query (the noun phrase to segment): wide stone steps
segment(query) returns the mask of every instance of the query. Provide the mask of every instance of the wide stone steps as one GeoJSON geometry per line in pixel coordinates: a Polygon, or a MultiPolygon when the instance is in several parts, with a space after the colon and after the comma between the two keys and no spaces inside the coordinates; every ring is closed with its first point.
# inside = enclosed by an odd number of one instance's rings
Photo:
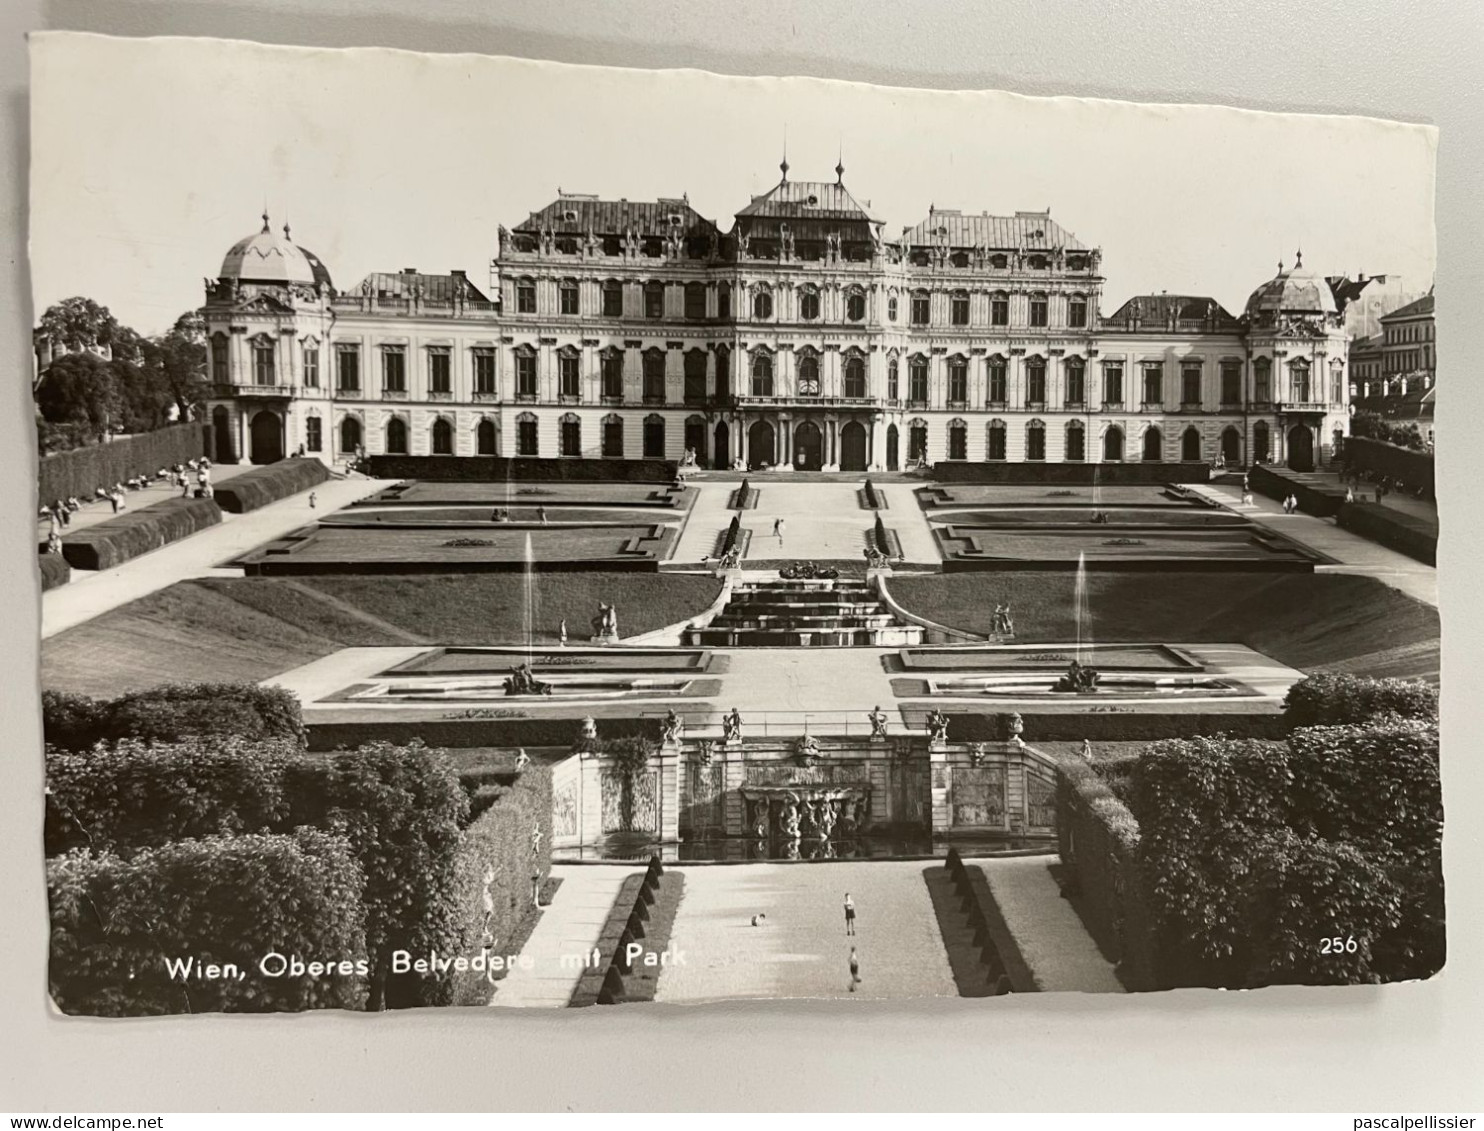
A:
{"type": "Polygon", "coordinates": [[[741,583],[735,587],[724,609],[705,627],[686,629],[683,642],[692,646],[746,647],[898,647],[922,643],[923,631],[919,626],[903,624],[880,603],[871,587],[859,581],[821,580],[783,580],[741,583]]]}

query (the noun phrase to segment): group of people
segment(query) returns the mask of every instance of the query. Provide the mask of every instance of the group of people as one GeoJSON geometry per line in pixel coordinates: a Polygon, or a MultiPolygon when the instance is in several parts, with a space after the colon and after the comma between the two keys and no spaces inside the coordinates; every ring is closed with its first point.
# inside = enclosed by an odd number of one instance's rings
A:
{"type": "Polygon", "coordinates": [[[1291,493],[1282,500],[1282,507],[1285,515],[1291,515],[1297,513],[1300,508],[1296,495],[1291,493]]]}
{"type": "Polygon", "coordinates": [[[163,467],[152,473],[139,473],[109,485],[103,484],[96,487],[90,496],[80,498],[74,495],[56,499],[40,508],[40,517],[50,523],[49,552],[60,552],[60,531],[70,525],[72,515],[89,502],[107,502],[115,515],[127,508],[127,492],[137,491],[162,483],[182,487],[183,498],[190,495],[193,475],[197,498],[212,498],[210,475],[211,461],[204,456],[167,468],[163,467]]]}

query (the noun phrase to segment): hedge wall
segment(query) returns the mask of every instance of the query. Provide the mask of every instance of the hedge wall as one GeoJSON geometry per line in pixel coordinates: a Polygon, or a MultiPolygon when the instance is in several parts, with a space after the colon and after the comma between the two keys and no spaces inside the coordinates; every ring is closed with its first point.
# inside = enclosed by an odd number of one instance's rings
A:
{"type": "Polygon", "coordinates": [[[211,499],[171,498],[134,511],[125,511],[109,519],[66,536],[63,543],[63,556],[72,567],[93,570],[107,569],[218,524],[221,520],[221,511],[216,501],[211,499]]]}
{"type": "Polygon", "coordinates": [[[1312,674],[1291,686],[1284,699],[1284,721],[1289,728],[1358,724],[1389,714],[1426,721],[1438,719],[1439,692],[1436,686],[1414,680],[1372,678],[1340,672],[1321,672],[1312,674]]]}
{"type": "MultiPolygon", "coordinates": [[[[580,721],[572,718],[499,718],[493,719],[456,719],[400,722],[391,719],[360,723],[335,723],[313,724],[308,727],[308,748],[312,751],[329,751],[353,747],[378,739],[402,743],[420,740],[439,747],[454,748],[485,747],[543,747],[570,748],[579,736],[580,721]]],[[[616,718],[599,717],[597,726],[604,738],[636,735],[650,737],[658,735],[659,719],[638,717],[616,718]]]]}
{"type": "Polygon", "coordinates": [[[38,462],[38,503],[45,506],[59,498],[91,496],[98,486],[109,486],[141,474],[152,474],[160,469],[201,457],[205,452],[207,428],[199,423],[182,423],[150,432],[124,436],[109,442],[43,456],[38,462]]]}
{"type": "Polygon", "coordinates": [[[326,482],[330,477],[329,469],[317,459],[303,458],[284,460],[240,474],[213,488],[214,497],[221,509],[229,513],[246,513],[326,482]]]}
{"type": "Polygon", "coordinates": [[[70,582],[71,568],[63,556],[55,554],[38,554],[38,563],[42,592],[53,589],[70,582]]]}
{"type": "Polygon", "coordinates": [[[1435,567],[1438,536],[1436,524],[1426,522],[1408,513],[1380,504],[1361,502],[1351,502],[1343,505],[1337,513],[1337,525],[1435,567]]]}
{"type": "Polygon", "coordinates": [[[1157,943],[1152,918],[1144,896],[1146,884],[1138,857],[1139,827],[1131,812],[1090,764],[1070,757],[1057,765],[1057,831],[1061,862],[1070,871],[1077,909],[1100,948],[1114,960],[1121,981],[1130,992],[1160,988],[1157,957],[1157,943]]]}
{"type": "Polygon", "coordinates": [[[248,683],[197,683],[166,685],[106,700],[48,690],[42,693],[44,737],[49,745],[65,750],[86,752],[99,743],[112,744],[124,738],[171,743],[193,736],[212,736],[249,741],[280,741],[302,750],[307,742],[299,698],[287,690],[248,683]]]}
{"type": "Polygon", "coordinates": [[[537,458],[532,457],[371,455],[364,461],[368,474],[378,479],[412,479],[434,481],[525,482],[673,482],[679,469],[676,461],[643,459],[537,458]]]}
{"type": "Polygon", "coordinates": [[[1316,476],[1258,464],[1249,472],[1252,489],[1271,498],[1281,500],[1292,494],[1297,498],[1301,511],[1319,517],[1333,517],[1344,504],[1345,489],[1328,480],[1316,476]]]}
{"type": "Polygon", "coordinates": [[[933,480],[945,483],[1102,485],[1136,484],[1204,483],[1210,480],[1210,465],[1203,462],[1055,463],[1002,463],[955,461],[946,461],[933,464],[933,480]]]}
{"type": "MultiPolygon", "coordinates": [[[[549,766],[530,766],[500,794],[499,798],[464,830],[455,865],[455,898],[458,911],[459,954],[476,955],[487,948],[492,955],[508,954],[511,940],[519,937],[527,920],[538,912],[533,900],[533,877],[543,879],[550,873],[552,833],[552,786],[549,766]]],[[[484,972],[466,971],[452,975],[452,1002],[459,1005],[483,1005],[489,1002],[493,986],[484,972]]]]}
{"type": "Polygon", "coordinates": [[[1423,489],[1430,498],[1435,495],[1435,460],[1431,453],[1418,451],[1366,437],[1350,436],[1344,440],[1344,458],[1346,466],[1351,469],[1386,476],[1396,480],[1409,489],[1423,489]]]}
{"type": "Polygon", "coordinates": [[[52,998],[63,1013],[93,1016],[129,1016],[220,1011],[247,1012],[298,1011],[315,1008],[358,1008],[366,974],[360,870],[344,839],[306,828],[291,835],[226,836],[183,841],[141,851],[128,859],[78,850],[49,862],[47,873],[51,920],[49,979],[52,998]],[[267,976],[259,963],[274,954],[347,963],[328,976],[267,976]],[[233,964],[245,975],[209,978],[173,975],[166,962],[233,964]]]}
{"type": "MultiPolygon", "coordinates": [[[[1279,713],[1194,714],[1098,711],[1055,713],[1025,712],[1023,741],[1080,741],[1085,738],[1096,742],[1154,740],[1221,733],[1244,738],[1281,738],[1288,729],[1279,713]]],[[[949,713],[949,736],[951,741],[995,741],[1003,737],[999,714],[965,714],[949,713]]]]}

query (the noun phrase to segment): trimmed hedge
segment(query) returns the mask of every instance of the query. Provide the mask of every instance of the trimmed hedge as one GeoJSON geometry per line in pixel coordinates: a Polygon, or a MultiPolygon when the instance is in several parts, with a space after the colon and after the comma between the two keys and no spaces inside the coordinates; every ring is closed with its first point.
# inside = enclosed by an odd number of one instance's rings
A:
{"type": "Polygon", "coordinates": [[[1210,464],[1202,462],[1054,463],[1000,463],[957,461],[946,461],[933,464],[933,480],[943,483],[1090,485],[1096,483],[1103,486],[1126,484],[1204,483],[1210,480],[1210,464]]]}
{"type": "Polygon", "coordinates": [[[81,529],[63,539],[63,556],[73,568],[93,570],[108,569],[221,523],[221,510],[215,499],[171,498],[134,511],[125,511],[100,523],[81,529]]]}
{"type": "Polygon", "coordinates": [[[1426,522],[1409,513],[1379,504],[1363,502],[1351,502],[1343,505],[1337,513],[1337,524],[1341,527],[1435,567],[1438,537],[1436,524],[1426,522]]]}
{"type": "Polygon", "coordinates": [[[1430,499],[1435,493],[1435,460],[1432,453],[1414,450],[1363,436],[1350,436],[1344,440],[1344,459],[1346,466],[1352,470],[1387,476],[1412,490],[1423,489],[1430,499]]]}
{"type": "MultiPolygon", "coordinates": [[[[1023,713],[1024,741],[1080,741],[1085,738],[1095,742],[1154,740],[1217,734],[1246,738],[1280,738],[1288,731],[1282,716],[1276,713],[1240,713],[1222,714],[1119,712],[1023,713]]],[[[965,714],[949,713],[949,734],[952,741],[998,741],[1004,736],[999,714],[965,714]]]]}
{"type": "MultiPolygon", "coordinates": [[[[576,718],[453,719],[403,722],[390,719],[382,721],[313,724],[308,727],[308,750],[313,751],[332,751],[355,747],[378,739],[401,743],[421,740],[435,746],[454,749],[481,747],[571,748],[579,737],[580,723],[576,718]]],[[[654,718],[629,717],[619,718],[599,717],[598,724],[604,739],[628,736],[654,737],[659,722],[654,718]]]]}
{"type": "Polygon", "coordinates": [[[1396,679],[1380,679],[1336,672],[1320,672],[1308,676],[1290,687],[1284,702],[1284,721],[1289,728],[1358,724],[1385,715],[1398,715],[1404,718],[1436,721],[1438,717],[1439,693],[1437,687],[1420,681],[1396,679]]]}
{"type": "Polygon", "coordinates": [[[91,497],[98,486],[110,486],[141,474],[150,474],[178,463],[184,464],[205,454],[207,427],[199,423],[182,423],[150,432],[123,436],[109,442],[43,456],[38,462],[38,500],[40,505],[49,505],[54,499],[71,497],[91,497]]]}
{"type": "MultiPolygon", "coordinates": [[[[531,896],[550,871],[552,834],[552,786],[549,766],[530,766],[500,794],[495,802],[464,829],[455,864],[455,897],[459,933],[458,954],[473,956],[487,949],[493,955],[507,955],[510,941],[520,937],[525,922],[538,911],[531,896]]],[[[491,999],[492,983],[485,972],[463,971],[452,974],[452,1002],[457,1005],[484,1005],[491,999]]]]}
{"type": "Polygon", "coordinates": [[[1126,804],[1116,796],[1097,769],[1081,759],[1069,758],[1059,762],[1057,772],[1057,830],[1060,860],[1070,873],[1078,912],[1101,949],[1113,959],[1121,982],[1132,992],[1159,988],[1156,939],[1151,913],[1144,896],[1147,886],[1138,856],[1139,826],[1126,804]]]}
{"type": "Polygon", "coordinates": [[[284,460],[240,474],[213,488],[214,498],[222,510],[229,513],[247,513],[330,480],[330,472],[324,463],[312,458],[296,458],[284,460]]]}
{"type": "Polygon", "coordinates": [[[553,458],[481,456],[425,456],[371,455],[364,462],[371,477],[383,479],[412,479],[432,481],[529,482],[674,482],[678,469],[678,461],[643,459],[553,458]]]}
{"type": "Polygon", "coordinates": [[[41,590],[44,592],[68,583],[71,577],[71,568],[63,556],[55,554],[38,554],[38,565],[41,582],[41,590]]]}
{"type": "Polygon", "coordinates": [[[95,1016],[129,1016],[220,1011],[266,1012],[359,1007],[366,972],[360,870],[344,839],[306,828],[291,835],[225,836],[167,844],[124,858],[78,851],[50,861],[47,874],[52,926],[49,971],[50,996],[65,1014],[95,1016]],[[259,963],[271,955],[342,963],[331,976],[267,976],[259,963]],[[234,964],[244,977],[173,977],[167,962],[234,964]]]}
{"type": "Polygon", "coordinates": [[[1270,498],[1281,500],[1291,494],[1295,496],[1302,512],[1319,517],[1333,517],[1340,511],[1345,499],[1345,488],[1318,476],[1265,465],[1256,465],[1249,472],[1251,485],[1254,490],[1270,498]]]}
{"type": "Polygon", "coordinates": [[[42,694],[44,735],[48,744],[64,750],[85,751],[100,743],[111,744],[127,738],[159,742],[177,742],[192,736],[212,736],[249,741],[281,741],[303,750],[307,741],[298,697],[284,689],[245,683],[170,684],[106,700],[48,690],[42,694]]]}

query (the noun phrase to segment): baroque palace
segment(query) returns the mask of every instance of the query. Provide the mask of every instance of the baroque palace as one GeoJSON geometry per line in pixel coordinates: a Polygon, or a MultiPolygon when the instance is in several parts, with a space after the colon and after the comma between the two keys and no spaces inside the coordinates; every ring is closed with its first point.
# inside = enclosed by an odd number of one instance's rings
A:
{"type": "Polygon", "coordinates": [[[937,209],[894,239],[842,182],[790,181],[786,159],[778,185],[743,208],[726,234],[682,198],[635,202],[566,193],[499,237],[495,294],[485,295],[464,273],[375,272],[350,291],[338,291],[320,259],[268,224],[229,249],[217,278],[207,280],[205,309],[213,393],[209,408],[218,458],[270,462],[294,451],[336,463],[363,454],[694,459],[703,466],[842,471],[893,470],[925,461],[1173,461],[1278,462],[1306,470],[1324,459],[1349,419],[1343,307],[1363,285],[1317,275],[1297,261],[1255,290],[1239,317],[1202,295],[1142,295],[1103,317],[1101,256],[1041,211],[1002,216],[937,209]]]}

